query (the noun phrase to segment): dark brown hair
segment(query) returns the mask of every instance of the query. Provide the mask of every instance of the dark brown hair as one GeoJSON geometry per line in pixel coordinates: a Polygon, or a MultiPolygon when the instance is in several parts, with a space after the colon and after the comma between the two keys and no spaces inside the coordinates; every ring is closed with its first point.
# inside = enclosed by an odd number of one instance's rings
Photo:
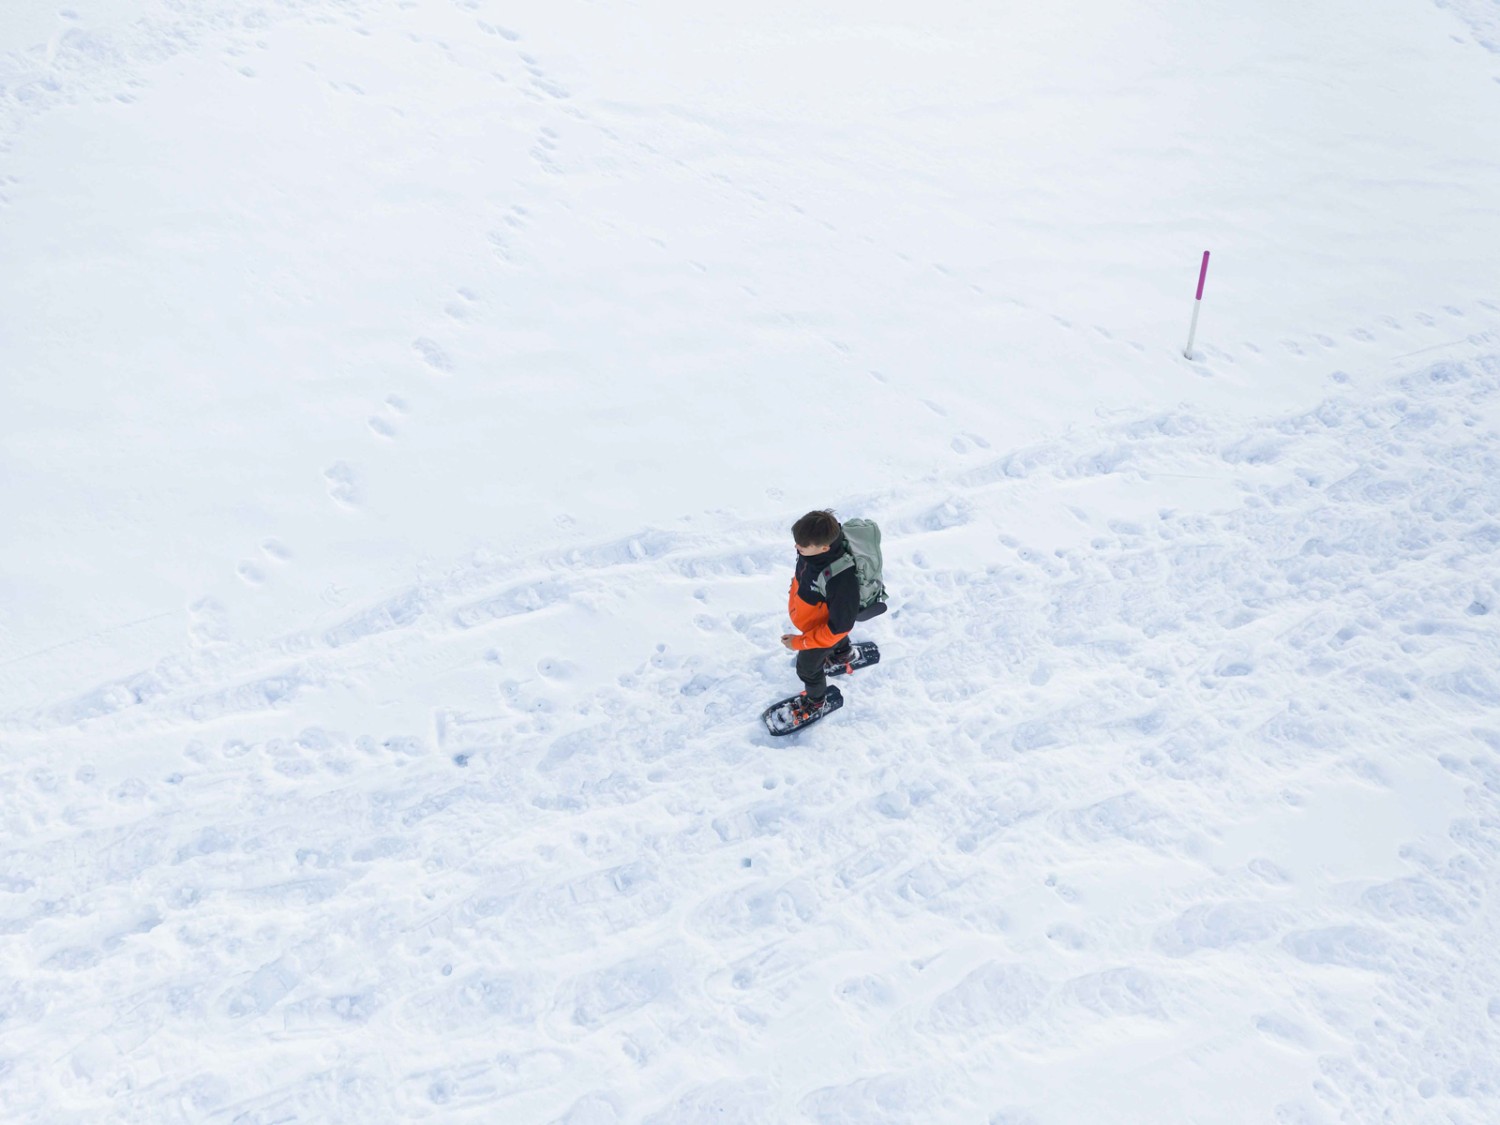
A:
{"type": "Polygon", "coordinates": [[[841,524],[835,517],[832,510],[818,510],[809,512],[795,522],[791,529],[795,542],[799,547],[828,546],[837,541],[842,532],[841,524]]]}

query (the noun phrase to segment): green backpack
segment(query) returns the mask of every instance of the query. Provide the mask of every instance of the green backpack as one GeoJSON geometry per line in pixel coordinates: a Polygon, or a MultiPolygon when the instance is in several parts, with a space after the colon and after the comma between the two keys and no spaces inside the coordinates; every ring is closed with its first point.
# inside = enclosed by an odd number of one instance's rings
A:
{"type": "Polygon", "coordinates": [[[820,573],[813,586],[821,596],[826,597],[828,580],[851,567],[855,569],[859,585],[859,600],[860,610],[856,620],[864,621],[884,613],[887,607],[885,603],[886,593],[882,579],[883,563],[880,529],[874,521],[860,518],[844,521],[842,528],[849,550],[833,562],[820,573]]]}

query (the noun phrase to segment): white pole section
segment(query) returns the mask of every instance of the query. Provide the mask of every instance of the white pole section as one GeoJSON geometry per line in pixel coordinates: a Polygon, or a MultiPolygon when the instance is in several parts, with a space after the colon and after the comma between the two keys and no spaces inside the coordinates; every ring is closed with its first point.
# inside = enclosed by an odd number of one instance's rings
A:
{"type": "Polygon", "coordinates": [[[1188,341],[1183,353],[1185,357],[1191,359],[1192,348],[1196,333],[1209,260],[1210,252],[1206,250],[1203,253],[1188,341]]]}

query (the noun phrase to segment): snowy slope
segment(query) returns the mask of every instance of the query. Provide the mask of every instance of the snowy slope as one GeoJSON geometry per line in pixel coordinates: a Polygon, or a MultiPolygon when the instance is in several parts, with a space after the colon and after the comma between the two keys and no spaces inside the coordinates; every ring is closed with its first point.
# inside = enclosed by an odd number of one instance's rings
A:
{"type": "Polygon", "coordinates": [[[1427,368],[1374,395],[1343,392],[1246,432],[1182,410],[1026,449],[945,479],[943,492],[869,498],[891,532],[900,612],[874,626],[889,659],[851,682],[846,711],[791,746],[752,732],[754,708],[790,678],[773,645],[785,547],[769,527],[726,538],[660,535],[507,565],[465,567],[328,626],[208,659],[187,656],[8,720],[6,1106],[14,1120],[122,1120],[957,1121],[1486,1119],[1497,1108],[1495,903],[1500,817],[1492,555],[1500,541],[1494,434],[1500,419],[1500,362],[1427,368]],[[1157,483],[1190,470],[1239,493],[1238,503],[1119,514],[1157,483]],[[1016,517],[1036,505],[1064,511],[1073,527],[1018,538],[1016,517]]]}
{"type": "Polygon", "coordinates": [[[355,605],[478,549],[507,555],[619,537],[691,515],[767,521],[972,458],[1060,434],[1097,411],[1192,404],[1239,413],[1315,402],[1331,370],[1357,371],[1500,324],[1493,260],[1500,244],[1497,61],[1453,14],[1413,1],[1324,5],[1058,5],[1020,16],[955,5],[761,5],[741,12],[564,4],[233,2],[52,7],[23,0],[6,6],[0,119],[5,121],[0,297],[10,400],[5,415],[5,572],[19,587],[3,622],[18,654],[70,643],[69,661],[30,661],[20,690],[51,696],[181,644],[204,614],[221,616],[231,636],[264,638],[355,605]],[[1216,251],[1197,366],[1178,357],[1202,249],[1216,251]]]}
{"type": "Polygon", "coordinates": [[[7,1121],[699,1122],[1486,1121],[1500,1116],[1496,875],[1500,846],[1500,704],[1493,560],[1500,538],[1499,49],[1482,5],[1068,5],[1001,14],[965,5],[762,5],[751,9],[357,2],[37,5],[0,13],[0,360],[4,366],[0,491],[0,1105],[7,1121]],[[825,503],[882,521],[896,610],[868,627],[887,660],[849,681],[844,712],[790,743],[764,737],[753,716],[795,684],[780,635],[793,517],[825,503]],[[1179,356],[1198,253],[1215,250],[1197,361],[1179,356]]]}

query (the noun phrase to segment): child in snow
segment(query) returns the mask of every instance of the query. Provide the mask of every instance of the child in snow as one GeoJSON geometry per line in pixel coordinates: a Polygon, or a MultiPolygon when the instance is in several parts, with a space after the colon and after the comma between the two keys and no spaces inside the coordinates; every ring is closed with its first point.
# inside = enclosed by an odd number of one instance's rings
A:
{"type": "Polygon", "coordinates": [[[841,525],[831,510],[809,512],[794,523],[792,533],[799,556],[789,594],[789,615],[799,633],[782,635],[783,646],[797,652],[796,671],[805,686],[804,699],[808,710],[821,710],[828,690],[825,665],[843,663],[853,656],[848,636],[860,611],[860,584],[854,567],[847,566],[830,575],[829,567],[850,551],[841,525]]]}

